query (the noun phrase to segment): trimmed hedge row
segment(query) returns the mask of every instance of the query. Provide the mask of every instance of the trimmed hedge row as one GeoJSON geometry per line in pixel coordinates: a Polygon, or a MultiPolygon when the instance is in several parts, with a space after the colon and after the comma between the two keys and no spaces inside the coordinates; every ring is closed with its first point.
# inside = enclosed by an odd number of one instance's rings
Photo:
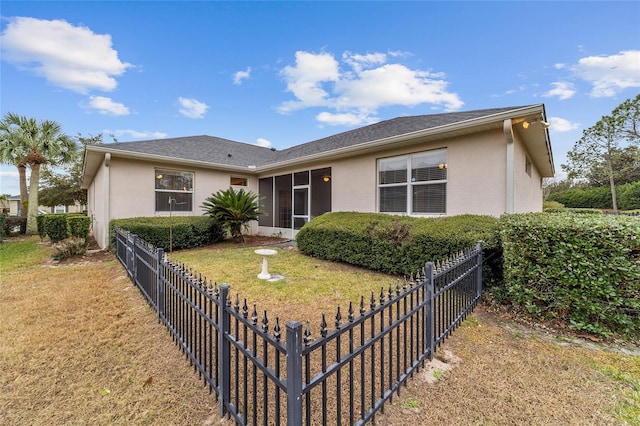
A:
{"type": "Polygon", "coordinates": [[[38,233],[41,239],[48,235],[52,243],[57,243],[68,238],[73,237],[83,239],[86,245],[88,245],[91,225],[91,218],[81,213],[54,213],[38,216],[37,220],[38,233]]]}
{"type": "MultiPolygon", "coordinates": [[[[584,189],[569,189],[555,193],[550,194],[547,199],[549,201],[555,201],[562,204],[566,207],[575,208],[583,208],[612,209],[611,191],[609,186],[584,189]]],[[[624,210],[633,210],[640,209],[640,182],[616,186],[617,201],[619,209],[624,210]]]]}
{"type": "Polygon", "coordinates": [[[115,219],[110,222],[110,240],[111,248],[115,247],[115,228],[118,227],[126,230],[136,235],[154,246],[169,250],[170,246],[170,227],[172,236],[171,248],[176,249],[192,248],[212,244],[223,240],[226,235],[220,224],[207,216],[178,216],[176,217],[141,217],[122,219],[115,219]]]}
{"type": "Polygon", "coordinates": [[[497,219],[489,216],[466,215],[436,218],[420,218],[373,213],[335,212],[324,214],[313,219],[302,228],[296,236],[297,246],[302,253],[322,259],[347,263],[392,274],[407,275],[422,270],[426,261],[433,261],[446,258],[452,254],[475,245],[479,240],[483,240],[485,249],[497,249],[499,245],[497,219]]]}
{"type": "Polygon", "coordinates": [[[501,236],[503,243],[504,271],[504,287],[494,290],[494,296],[500,301],[518,309],[523,309],[532,316],[547,320],[559,320],[568,324],[572,328],[606,336],[615,333],[626,336],[640,336],[640,222],[637,218],[620,216],[533,213],[506,216],[501,219],[501,236]]]}

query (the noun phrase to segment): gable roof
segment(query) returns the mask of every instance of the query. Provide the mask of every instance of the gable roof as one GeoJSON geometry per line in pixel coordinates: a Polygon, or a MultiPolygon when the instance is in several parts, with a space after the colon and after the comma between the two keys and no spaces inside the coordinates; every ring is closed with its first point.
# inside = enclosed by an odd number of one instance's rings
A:
{"type": "MultiPolygon", "coordinates": [[[[532,118],[546,119],[543,105],[521,106],[436,114],[398,117],[291,147],[280,151],[246,143],[206,135],[87,146],[85,152],[83,187],[88,186],[101,159],[106,152],[125,157],[197,165],[205,167],[248,172],[258,172],[315,159],[344,157],[361,150],[388,148],[390,144],[406,144],[418,139],[447,137],[503,127],[504,119],[511,119],[517,122],[532,118]]],[[[553,173],[553,162],[547,130],[542,134],[525,138],[525,144],[537,144],[538,155],[533,154],[534,160],[545,176],[553,173]]]]}

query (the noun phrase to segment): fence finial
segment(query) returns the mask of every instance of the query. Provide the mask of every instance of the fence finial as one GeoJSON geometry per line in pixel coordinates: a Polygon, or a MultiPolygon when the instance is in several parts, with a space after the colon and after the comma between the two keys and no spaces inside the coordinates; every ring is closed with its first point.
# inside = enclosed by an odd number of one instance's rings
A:
{"type": "Polygon", "coordinates": [[[273,334],[276,340],[276,341],[280,341],[281,335],[281,329],[279,323],[279,317],[276,317],[276,321],[273,334]]]}
{"type": "Polygon", "coordinates": [[[268,324],[269,322],[267,316],[267,312],[268,311],[264,310],[264,314],[262,324],[262,331],[266,333],[268,330],[268,324]]]}
{"type": "Polygon", "coordinates": [[[253,307],[252,318],[251,316],[252,325],[256,325],[258,320],[258,315],[256,307],[256,304],[254,303],[253,307]]]}
{"type": "Polygon", "coordinates": [[[306,324],[306,326],[304,334],[304,342],[305,346],[308,346],[311,342],[313,340],[311,336],[310,325],[309,321],[307,319],[306,324]]]}
{"type": "Polygon", "coordinates": [[[323,314],[322,312],[322,320],[320,326],[321,329],[320,330],[321,335],[323,338],[326,337],[327,333],[327,325],[324,312],[323,314]]]}
{"type": "Polygon", "coordinates": [[[354,313],[353,304],[350,300],[349,305],[348,316],[348,320],[349,322],[353,322],[354,318],[354,313]]]}
{"type": "Polygon", "coordinates": [[[335,324],[336,329],[340,329],[341,325],[341,318],[342,320],[341,309],[339,305],[337,308],[337,310],[335,324]]]}
{"type": "Polygon", "coordinates": [[[248,317],[248,309],[247,300],[248,299],[244,298],[244,301],[242,309],[243,318],[247,319],[248,317]]]}

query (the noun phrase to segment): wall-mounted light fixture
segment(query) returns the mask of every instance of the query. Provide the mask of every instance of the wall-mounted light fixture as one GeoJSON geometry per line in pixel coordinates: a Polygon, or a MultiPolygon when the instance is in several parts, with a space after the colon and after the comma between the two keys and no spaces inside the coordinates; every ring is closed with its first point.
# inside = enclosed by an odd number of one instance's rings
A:
{"type": "Polygon", "coordinates": [[[322,179],[325,183],[329,182],[331,178],[330,176],[323,176],[322,179]]]}
{"type": "Polygon", "coordinates": [[[158,179],[162,179],[163,177],[163,175],[161,174],[159,174],[155,177],[158,179]]]}
{"type": "Polygon", "coordinates": [[[440,163],[438,166],[439,169],[442,170],[447,169],[447,164],[445,163],[440,163]]]}
{"type": "Polygon", "coordinates": [[[549,123],[541,119],[536,119],[530,121],[526,120],[522,123],[523,129],[527,129],[532,125],[539,123],[542,127],[543,129],[547,129],[551,126],[550,125],[549,123]]]}

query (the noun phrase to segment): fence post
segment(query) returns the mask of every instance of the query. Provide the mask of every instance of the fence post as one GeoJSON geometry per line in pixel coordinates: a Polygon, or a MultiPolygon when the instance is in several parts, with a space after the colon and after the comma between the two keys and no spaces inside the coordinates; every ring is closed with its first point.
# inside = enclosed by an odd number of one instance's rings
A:
{"type": "Polygon", "coordinates": [[[425,266],[425,271],[426,299],[426,315],[425,322],[427,344],[429,348],[429,360],[433,361],[435,347],[434,336],[435,321],[434,314],[434,264],[431,262],[427,262],[425,266]]]}
{"type": "Polygon", "coordinates": [[[164,252],[162,248],[157,248],[156,253],[156,266],[157,288],[157,300],[156,302],[157,306],[158,322],[162,322],[164,316],[163,307],[164,309],[163,278],[163,272],[164,274],[163,264],[164,252]]]}
{"type": "Polygon", "coordinates": [[[137,235],[133,234],[132,237],[132,271],[134,284],[137,285],[137,235]]]}
{"type": "Polygon", "coordinates": [[[477,265],[476,286],[476,297],[477,299],[476,304],[479,301],[482,293],[483,281],[483,241],[478,241],[476,248],[478,251],[477,265]]]}
{"type": "Polygon", "coordinates": [[[286,338],[287,374],[286,383],[287,405],[287,426],[297,426],[302,425],[302,329],[302,324],[297,321],[290,321],[286,326],[286,338]]]}
{"type": "Polygon", "coordinates": [[[231,320],[228,311],[227,303],[230,285],[225,283],[220,285],[220,315],[219,322],[220,326],[219,341],[219,369],[218,373],[219,381],[220,417],[223,417],[227,412],[225,404],[230,401],[231,391],[230,367],[231,355],[231,347],[227,336],[230,331],[230,326],[231,320]]]}

